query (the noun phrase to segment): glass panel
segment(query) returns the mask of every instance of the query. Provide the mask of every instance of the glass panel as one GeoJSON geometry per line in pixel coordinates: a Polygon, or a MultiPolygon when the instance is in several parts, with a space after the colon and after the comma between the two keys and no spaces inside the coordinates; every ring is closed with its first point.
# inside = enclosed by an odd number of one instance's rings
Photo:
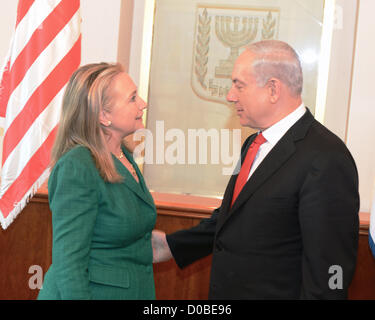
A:
{"type": "Polygon", "coordinates": [[[247,44],[264,39],[280,39],[292,45],[300,55],[304,74],[303,100],[314,114],[317,87],[318,63],[324,6],[324,0],[251,0],[236,1],[156,0],[148,100],[147,127],[151,136],[146,151],[144,174],[150,188],[155,191],[221,197],[238,158],[241,144],[254,129],[242,128],[232,106],[224,100],[231,85],[231,71],[235,60],[247,44]]]}

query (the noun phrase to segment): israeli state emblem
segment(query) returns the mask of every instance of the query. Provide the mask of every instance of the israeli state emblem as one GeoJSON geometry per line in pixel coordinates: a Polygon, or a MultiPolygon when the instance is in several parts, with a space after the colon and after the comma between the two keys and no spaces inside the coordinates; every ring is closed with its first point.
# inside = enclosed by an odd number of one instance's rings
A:
{"type": "Polygon", "coordinates": [[[268,39],[277,39],[278,33],[280,14],[280,9],[271,8],[240,8],[210,7],[202,5],[197,5],[196,15],[195,36],[193,50],[193,57],[191,82],[193,90],[198,97],[207,100],[222,103],[226,103],[226,96],[231,87],[231,76],[234,64],[237,58],[244,48],[246,46],[256,41],[268,39]]]}

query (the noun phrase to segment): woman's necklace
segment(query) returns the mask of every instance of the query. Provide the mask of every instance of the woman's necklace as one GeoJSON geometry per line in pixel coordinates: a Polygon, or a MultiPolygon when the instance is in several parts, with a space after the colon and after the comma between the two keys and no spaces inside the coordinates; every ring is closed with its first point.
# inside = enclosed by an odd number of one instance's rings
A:
{"type": "Polygon", "coordinates": [[[116,157],[119,159],[123,158],[124,157],[125,157],[124,153],[121,151],[119,155],[116,157]]]}
{"type": "MultiPolygon", "coordinates": [[[[138,177],[135,170],[129,161],[129,165],[125,167],[130,171],[130,172],[137,181],[137,179],[138,177]]],[[[120,161],[123,157],[124,158],[126,159],[126,158],[123,152],[121,151],[119,155],[115,157],[117,157],[120,161]]],[[[126,162],[128,162],[127,160],[126,162]]]]}

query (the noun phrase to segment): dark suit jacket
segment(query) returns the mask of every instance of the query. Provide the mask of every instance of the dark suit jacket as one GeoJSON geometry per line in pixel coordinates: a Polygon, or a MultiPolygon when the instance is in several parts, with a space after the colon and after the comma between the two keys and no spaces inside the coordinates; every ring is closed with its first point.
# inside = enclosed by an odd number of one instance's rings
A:
{"type": "MultiPolygon", "coordinates": [[[[303,117],[296,122],[273,148],[253,174],[230,209],[230,204],[237,175],[232,175],[225,192],[221,207],[214,211],[211,218],[204,220],[194,228],[177,232],[166,237],[177,264],[181,267],[186,266],[198,259],[213,253],[209,298],[216,299],[338,299],[347,298],[347,290],[355,271],[359,231],[359,210],[358,177],[355,163],[349,151],[341,140],[313,118],[308,109],[303,117]]],[[[243,158],[255,135],[251,135],[245,142],[242,148],[243,158]]]]}
{"type": "Polygon", "coordinates": [[[54,167],[48,181],[49,201],[52,214],[53,237],[52,264],[44,278],[43,288],[37,298],[51,300],[62,299],[155,299],[152,259],[151,233],[156,220],[156,208],[152,197],[147,188],[140,172],[130,153],[123,147],[123,151],[136,170],[139,177],[139,185],[120,161],[113,157],[117,171],[124,177],[123,183],[107,183],[100,176],[89,150],[82,146],[77,146],[62,156],[54,167]]]}

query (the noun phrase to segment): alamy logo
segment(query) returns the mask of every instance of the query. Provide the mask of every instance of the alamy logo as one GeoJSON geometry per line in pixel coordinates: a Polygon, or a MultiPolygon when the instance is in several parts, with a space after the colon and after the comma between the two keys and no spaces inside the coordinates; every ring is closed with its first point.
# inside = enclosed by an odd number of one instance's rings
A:
{"type": "Polygon", "coordinates": [[[32,265],[31,267],[30,265],[28,272],[29,274],[33,274],[29,279],[28,284],[29,288],[33,290],[36,289],[42,289],[43,281],[43,270],[41,266],[37,265],[32,265]]]}
{"type": "Polygon", "coordinates": [[[188,129],[186,134],[183,130],[176,128],[165,130],[164,121],[156,121],[155,137],[149,129],[142,129],[135,132],[133,137],[134,141],[143,141],[134,149],[134,156],[139,164],[167,164],[171,165],[182,164],[190,164],[188,165],[200,164],[223,165],[222,172],[223,175],[230,175],[238,173],[240,166],[236,167],[240,157],[241,145],[241,129],[218,129],[212,128],[208,130],[202,128],[198,129],[188,129]]]}
{"type": "Polygon", "coordinates": [[[334,274],[329,278],[328,285],[331,290],[343,289],[343,271],[341,266],[337,265],[331,265],[328,271],[329,274],[334,274]]]}

